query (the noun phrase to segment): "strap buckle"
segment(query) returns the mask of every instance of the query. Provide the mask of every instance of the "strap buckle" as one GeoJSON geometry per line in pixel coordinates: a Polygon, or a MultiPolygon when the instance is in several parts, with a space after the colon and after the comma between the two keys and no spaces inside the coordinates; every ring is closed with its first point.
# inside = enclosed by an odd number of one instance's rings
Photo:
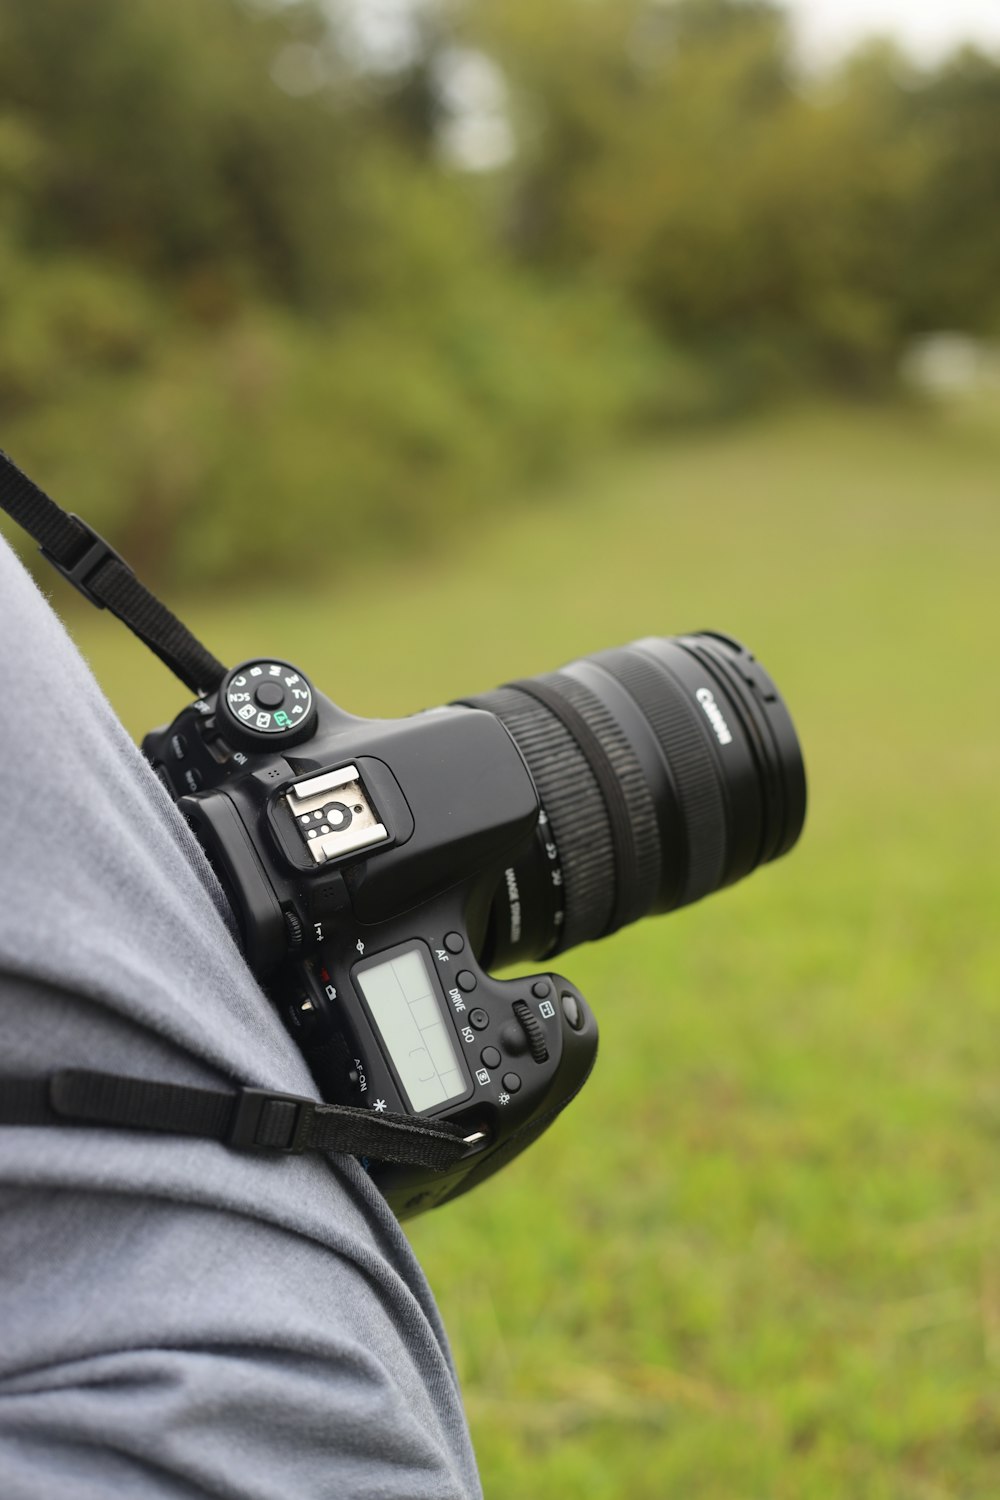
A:
{"type": "Polygon", "coordinates": [[[307,1097],[278,1093],[263,1089],[244,1087],[238,1092],[224,1142],[235,1149],[260,1149],[299,1155],[308,1149],[308,1139],[317,1102],[307,1097]]]}
{"type": "Polygon", "coordinates": [[[64,578],[92,604],[101,609],[107,606],[91,589],[90,580],[106,561],[116,561],[130,572],[129,566],[115,549],[86,522],[74,513],[68,513],[71,520],[84,532],[87,545],[76,561],[70,565],[63,563],[51,552],[42,546],[41,553],[64,578]]]}

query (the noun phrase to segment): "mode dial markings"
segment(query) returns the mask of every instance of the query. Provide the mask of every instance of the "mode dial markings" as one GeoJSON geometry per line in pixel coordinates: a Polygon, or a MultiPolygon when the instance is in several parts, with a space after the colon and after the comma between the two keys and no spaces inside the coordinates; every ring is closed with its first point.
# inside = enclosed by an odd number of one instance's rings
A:
{"type": "Polygon", "coordinates": [[[271,661],[260,661],[240,670],[230,678],[226,691],[226,702],[232,714],[248,727],[265,734],[283,734],[306,722],[312,708],[312,692],[306,679],[285,664],[271,661]]]}

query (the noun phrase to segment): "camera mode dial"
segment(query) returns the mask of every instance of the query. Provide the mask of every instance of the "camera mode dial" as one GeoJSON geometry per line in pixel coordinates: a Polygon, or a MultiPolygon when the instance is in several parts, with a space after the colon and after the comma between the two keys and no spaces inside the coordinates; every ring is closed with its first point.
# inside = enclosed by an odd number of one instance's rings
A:
{"type": "Polygon", "coordinates": [[[225,737],[258,751],[290,745],[306,739],[315,730],[316,714],[313,690],[308,680],[289,663],[270,659],[255,659],[238,666],[225,679],[219,690],[219,724],[225,737]]]}

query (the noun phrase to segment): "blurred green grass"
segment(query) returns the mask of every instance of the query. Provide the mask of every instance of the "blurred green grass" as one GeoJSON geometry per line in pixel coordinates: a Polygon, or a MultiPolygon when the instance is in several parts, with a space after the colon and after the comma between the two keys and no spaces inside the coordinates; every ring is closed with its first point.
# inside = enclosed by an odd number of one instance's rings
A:
{"type": "MultiPolygon", "coordinates": [[[[1000,1091],[996,634],[1000,546],[1000,413],[865,411],[819,407],[635,452],[595,467],[581,485],[504,508],[471,534],[445,527],[414,565],[385,561],[348,514],[331,515],[328,532],[302,545],[330,557],[326,590],[249,584],[220,598],[177,600],[179,610],[225,660],[271,650],[298,661],[326,691],[357,713],[400,714],[646,634],[715,627],[745,638],[773,674],[791,706],[805,747],[812,805],[800,848],[735,889],[667,919],[647,922],[558,961],[588,994],[602,1025],[601,1059],[588,1088],[543,1142],[470,1198],[409,1227],[452,1337],[488,1496],[748,1500],[963,1500],[1000,1494],[1000,1091]]],[[[184,692],[111,618],[71,611],[73,631],[130,729],[137,735],[178,708],[184,692]]]]}

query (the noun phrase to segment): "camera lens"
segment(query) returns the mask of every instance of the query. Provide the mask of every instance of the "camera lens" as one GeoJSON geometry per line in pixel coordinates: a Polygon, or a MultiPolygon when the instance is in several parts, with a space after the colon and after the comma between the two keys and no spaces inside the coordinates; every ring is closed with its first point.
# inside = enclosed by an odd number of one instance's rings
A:
{"type": "Polygon", "coordinates": [[[790,849],[802,831],[806,800],[803,760],[794,726],[772,680],[747,649],[731,638],[710,632],[667,638],[650,638],[575,661],[557,672],[517,682],[467,701],[491,711],[503,722],[532,773],[542,809],[533,839],[516,856],[494,898],[484,960],[497,966],[517,960],[543,958],[608,934],[645,915],[680,907],[735,881],[790,849]]]}

